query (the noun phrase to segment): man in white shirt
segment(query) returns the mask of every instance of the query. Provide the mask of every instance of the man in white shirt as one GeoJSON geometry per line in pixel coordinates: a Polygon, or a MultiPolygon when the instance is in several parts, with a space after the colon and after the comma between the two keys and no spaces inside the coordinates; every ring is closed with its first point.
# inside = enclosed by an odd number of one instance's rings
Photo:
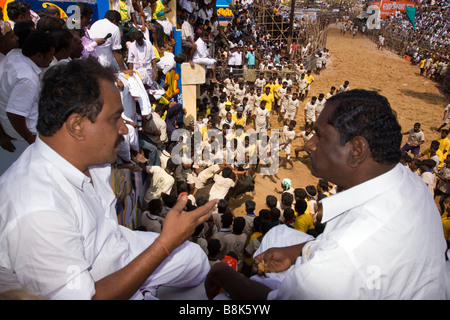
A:
{"type": "Polygon", "coordinates": [[[318,119],[320,115],[320,114],[325,106],[326,100],[323,93],[320,93],[316,101],[315,114],[315,118],[318,119]]]}
{"type": "Polygon", "coordinates": [[[193,27],[196,20],[196,18],[194,14],[190,14],[188,20],[184,21],[182,25],[181,32],[181,43],[183,48],[186,52],[188,62],[190,63],[191,67],[194,67],[194,62],[192,61],[193,55],[196,50],[197,45],[196,45],[194,37],[194,27],[193,27]]]}
{"type": "Polygon", "coordinates": [[[156,80],[158,75],[157,66],[157,60],[155,56],[153,46],[151,42],[147,39],[145,39],[144,35],[141,31],[137,31],[133,34],[134,36],[134,41],[129,45],[128,50],[128,65],[131,70],[136,70],[139,74],[144,84],[147,88],[152,87],[152,85],[156,80]]]}
{"type": "Polygon", "coordinates": [[[57,44],[50,35],[39,31],[34,31],[28,37],[24,44],[21,52],[8,54],[0,65],[0,72],[2,76],[0,80],[0,124],[2,128],[4,139],[10,142],[8,149],[1,148],[0,151],[0,174],[4,172],[36,138],[36,126],[38,115],[38,107],[39,95],[41,88],[40,80],[41,68],[47,68],[52,60],[54,55],[57,44]]]}
{"type": "Polygon", "coordinates": [[[90,38],[95,41],[101,38],[107,39],[105,43],[96,47],[95,50],[99,62],[104,66],[111,66],[118,71],[121,70],[126,73],[125,71],[129,71],[128,67],[126,66],[121,52],[122,48],[121,34],[118,25],[120,21],[120,13],[114,10],[110,10],[105,13],[104,18],[96,21],[88,31],[90,38]]]}
{"type": "Polygon", "coordinates": [[[316,116],[315,118],[316,113],[316,109],[317,103],[316,105],[317,97],[315,96],[313,96],[310,101],[306,103],[304,109],[305,119],[305,123],[308,124],[314,124],[315,120],[316,122],[316,116]]]}
{"type": "Polygon", "coordinates": [[[440,216],[433,199],[423,182],[407,168],[400,163],[401,128],[386,99],[374,92],[363,90],[351,90],[329,99],[314,128],[316,135],[307,142],[306,149],[310,153],[312,174],[336,184],[341,191],[322,200],[323,212],[321,222],[326,224],[326,228],[317,238],[292,240],[302,234],[283,225],[271,229],[276,237],[266,234],[261,244],[262,250],[256,253],[254,270],[260,274],[249,280],[233,271],[224,263],[213,266],[205,282],[208,297],[214,298],[214,289],[220,287],[234,299],[318,299],[444,299],[446,293],[445,260],[446,242],[444,238],[440,216]],[[379,132],[383,132],[383,140],[380,144],[379,132]],[[266,274],[271,282],[262,277],[262,273],[266,274]]]}
{"type": "Polygon", "coordinates": [[[215,174],[213,179],[214,183],[210,190],[209,200],[210,199],[226,199],[226,195],[228,194],[229,189],[235,186],[235,181],[231,178],[232,170],[230,167],[224,167],[221,171],[221,172],[215,174]]]}
{"type": "MultiPolygon", "coordinates": [[[[294,120],[297,116],[299,105],[299,101],[297,92],[294,92],[292,95],[287,98],[287,102],[285,108],[284,119],[287,119],[294,120]]],[[[290,88],[287,89],[290,90],[290,88]]]]}
{"type": "Polygon", "coordinates": [[[338,93],[348,91],[350,90],[349,83],[350,82],[346,80],[345,82],[344,80],[344,84],[340,85],[338,88],[336,93],[338,93]]]}
{"type": "Polygon", "coordinates": [[[162,285],[183,286],[195,286],[202,282],[209,268],[207,257],[200,248],[185,241],[194,231],[196,226],[207,220],[218,201],[212,201],[187,215],[183,211],[188,197],[181,197],[172,210],[167,213],[164,226],[161,234],[133,231],[118,224],[115,206],[116,200],[111,184],[111,163],[115,162],[122,136],[128,132],[121,116],[123,111],[119,93],[114,83],[115,75],[95,61],[89,59],[72,61],[49,69],[43,83],[37,127],[40,136],[0,178],[0,193],[4,199],[0,205],[1,224],[0,229],[0,265],[2,272],[0,288],[4,289],[5,271],[9,274],[8,279],[15,278],[17,284],[9,286],[24,288],[45,299],[134,299],[155,298],[157,287],[162,285]]]}
{"type": "Polygon", "coordinates": [[[263,90],[266,84],[266,79],[264,78],[264,74],[265,73],[261,72],[259,78],[256,79],[254,83],[254,84],[256,88],[260,88],[263,92],[263,90]]]}
{"type": "Polygon", "coordinates": [[[203,31],[201,35],[196,42],[196,49],[193,54],[192,61],[195,63],[206,66],[207,69],[211,69],[212,73],[212,77],[211,77],[210,81],[214,83],[218,83],[216,76],[216,60],[209,56],[208,49],[206,42],[208,41],[209,36],[207,32],[203,31]]]}
{"type": "Polygon", "coordinates": [[[254,123],[255,127],[254,127],[256,132],[259,132],[267,130],[269,123],[269,117],[270,113],[268,109],[265,108],[266,102],[267,101],[263,100],[261,101],[260,102],[260,106],[257,108],[255,108],[254,117],[254,123]]]}

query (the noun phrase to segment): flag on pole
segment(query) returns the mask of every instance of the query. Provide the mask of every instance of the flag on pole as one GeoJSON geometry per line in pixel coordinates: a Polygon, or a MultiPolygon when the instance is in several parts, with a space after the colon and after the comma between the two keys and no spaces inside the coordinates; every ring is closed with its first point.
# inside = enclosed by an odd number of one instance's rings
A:
{"type": "Polygon", "coordinates": [[[414,29],[415,31],[415,18],[416,8],[413,6],[408,6],[404,9],[406,10],[406,14],[414,29]]]}

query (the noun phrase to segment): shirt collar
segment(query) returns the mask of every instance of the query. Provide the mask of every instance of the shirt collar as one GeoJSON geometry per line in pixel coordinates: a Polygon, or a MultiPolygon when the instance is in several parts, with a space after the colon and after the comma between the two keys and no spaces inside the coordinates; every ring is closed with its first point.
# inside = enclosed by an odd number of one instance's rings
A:
{"type": "Polygon", "coordinates": [[[40,75],[42,71],[42,69],[36,65],[36,63],[28,57],[24,56],[24,59],[31,67],[36,73],[38,75],[40,75]]]}
{"type": "Polygon", "coordinates": [[[322,224],[333,219],[341,214],[366,202],[382,193],[385,193],[388,189],[392,188],[402,180],[405,174],[405,170],[410,170],[403,167],[399,162],[394,168],[387,172],[372,179],[346,190],[339,192],[336,194],[323,199],[321,201],[323,208],[322,224]]]}
{"type": "Polygon", "coordinates": [[[39,154],[46,159],[59,170],[59,171],[68,181],[81,190],[83,189],[85,183],[90,183],[91,179],[75,167],[44,142],[37,135],[34,145],[35,151],[39,154]]]}

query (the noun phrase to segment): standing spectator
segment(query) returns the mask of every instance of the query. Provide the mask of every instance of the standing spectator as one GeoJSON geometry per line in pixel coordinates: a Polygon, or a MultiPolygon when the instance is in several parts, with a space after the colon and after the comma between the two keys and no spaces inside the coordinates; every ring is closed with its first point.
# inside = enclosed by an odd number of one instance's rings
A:
{"type": "Polygon", "coordinates": [[[118,71],[120,70],[125,73],[129,73],[131,72],[125,64],[122,52],[122,42],[120,30],[118,26],[121,19],[120,13],[118,11],[110,10],[105,13],[104,18],[97,21],[93,24],[89,30],[89,37],[95,41],[102,38],[106,39],[105,43],[96,47],[95,49],[99,62],[104,66],[111,66],[118,71]]]}
{"type": "Polygon", "coordinates": [[[2,145],[0,152],[2,160],[0,173],[2,173],[11,165],[30,144],[34,143],[37,133],[36,126],[38,118],[38,104],[41,87],[40,80],[41,68],[47,68],[54,57],[55,49],[57,44],[50,34],[35,30],[25,40],[21,53],[9,55],[5,58],[0,67],[0,72],[2,76],[0,80],[0,123],[4,133],[2,138],[5,142],[2,145]],[[7,149],[3,148],[7,145],[7,149]]]}

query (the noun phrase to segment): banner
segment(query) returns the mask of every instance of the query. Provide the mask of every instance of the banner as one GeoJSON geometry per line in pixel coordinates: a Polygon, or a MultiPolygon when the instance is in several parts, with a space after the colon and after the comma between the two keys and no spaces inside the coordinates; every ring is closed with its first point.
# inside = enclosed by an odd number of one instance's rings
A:
{"type": "Polygon", "coordinates": [[[406,9],[406,14],[409,20],[413,26],[413,27],[415,31],[415,18],[416,8],[412,6],[407,6],[406,9]]]}
{"type": "Polygon", "coordinates": [[[405,12],[407,7],[410,6],[414,6],[416,5],[415,1],[394,1],[380,0],[382,1],[377,1],[373,2],[373,5],[378,6],[380,9],[380,14],[381,18],[386,18],[390,16],[395,16],[395,15],[397,11],[401,12],[405,12]]]}

